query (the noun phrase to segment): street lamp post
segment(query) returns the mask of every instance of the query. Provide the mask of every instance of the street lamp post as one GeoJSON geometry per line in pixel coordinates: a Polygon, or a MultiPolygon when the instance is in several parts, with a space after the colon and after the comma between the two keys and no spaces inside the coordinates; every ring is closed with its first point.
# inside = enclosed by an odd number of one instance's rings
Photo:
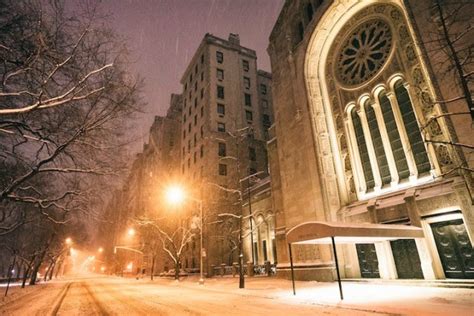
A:
{"type": "Polygon", "coordinates": [[[201,224],[200,225],[200,275],[199,284],[203,285],[204,284],[203,271],[203,205],[202,200],[197,200],[197,201],[199,205],[200,216],[200,220],[201,224]]]}

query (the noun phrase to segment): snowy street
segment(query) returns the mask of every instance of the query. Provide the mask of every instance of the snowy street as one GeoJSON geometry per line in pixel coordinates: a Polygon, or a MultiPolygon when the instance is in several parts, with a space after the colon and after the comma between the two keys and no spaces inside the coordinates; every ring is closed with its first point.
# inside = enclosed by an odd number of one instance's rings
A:
{"type": "Polygon", "coordinates": [[[207,279],[205,285],[200,286],[193,277],[177,282],[171,279],[139,280],[128,278],[88,276],[60,280],[23,289],[13,287],[7,298],[0,301],[0,314],[5,315],[170,315],[269,315],[318,315],[322,314],[337,315],[365,315],[384,314],[425,315],[469,315],[473,307],[473,289],[351,283],[343,283],[346,299],[340,303],[336,283],[297,282],[297,296],[292,296],[290,281],[273,278],[258,278],[246,279],[246,289],[238,289],[238,280],[231,278],[220,278],[207,279]]]}

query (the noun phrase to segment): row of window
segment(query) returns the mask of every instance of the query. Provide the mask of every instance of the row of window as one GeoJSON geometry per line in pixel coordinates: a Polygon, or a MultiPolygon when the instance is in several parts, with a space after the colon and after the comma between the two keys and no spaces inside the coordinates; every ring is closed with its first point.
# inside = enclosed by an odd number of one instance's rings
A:
{"type": "MultiPolygon", "coordinates": [[[[218,156],[221,157],[226,157],[227,155],[227,150],[226,143],[220,142],[218,144],[218,156]]],[[[248,147],[248,157],[250,161],[256,161],[256,157],[257,157],[255,148],[253,147],[248,147]]]]}
{"type": "Polygon", "coordinates": [[[430,171],[431,167],[428,156],[410,99],[407,89],[400,80],[394,86],[394,98],[390,98],[384,90],[377,95],[378,102],[374,104],[368,99],[361,106],[360,112],[353,108],[350,113],[351,128],[349,130],[354,141],[354,151],[357,155],[356,163],[361,168],[362,174],[359,181],[363,182],[366,192],[372,191],[375,186],[386,186],[393,182],[406,179],[412,174],[422,175],[430,171]],[[412,164],[416,170],[410,170],[410,160],[412,164]],[[394,162],[393,166],[389,165],[389,160],[394,162]]]}
{"type": "MultiPolygon", "coordinates": [[[[223,52],[217,51],[216,52],[216,60],[218,64],[223,64],[224,60],[224,56],[223,52]]],[[[245,72],[248,72],[249,70],[249,61],[247,60],[242,60],[242,67],[245,72]]]]}

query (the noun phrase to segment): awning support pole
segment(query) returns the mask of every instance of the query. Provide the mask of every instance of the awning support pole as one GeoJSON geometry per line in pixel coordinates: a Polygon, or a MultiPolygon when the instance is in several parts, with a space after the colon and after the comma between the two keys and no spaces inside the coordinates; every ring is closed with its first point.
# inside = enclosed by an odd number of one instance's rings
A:
{"type": "Polygon", "coordinates": [[[337,255],[335,243],[334,236],[331,236],[332,243],[335,260],[335,264],[336,268],[338,283],[339,287],[340,295],[341,300],[343,300],[343,294],[341,281],[339,268],[337,255]]]}
{"type": "Polygon", "coordinates": [[[292,284],[293,290],[293,294],[296,295],[295,288],[294,270],[292,254],[292,250],[291,243],[288,244],[289,249],[290,263],[291,270],[292,284]]]}

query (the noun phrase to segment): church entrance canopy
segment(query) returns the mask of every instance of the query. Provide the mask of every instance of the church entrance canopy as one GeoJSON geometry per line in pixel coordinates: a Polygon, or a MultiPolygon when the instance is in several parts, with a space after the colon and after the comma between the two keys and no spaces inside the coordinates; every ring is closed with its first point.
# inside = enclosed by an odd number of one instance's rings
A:
{"type": "Polygon", "coordinates": [[[389,240],[422,238],[424,237],[422,229],[417,227],[402,225],[380,224],[358,223],[342,223],[320,222],[306,222],[294,227],[287,232],[286,237],[289,248],[293,293],[296,294],[295,287],[293,259],[292,256],[292,244],[332,244],[335,261],[335,265],[340,293],[341,300],[343,299],[343,295],[338,263],[337,253],[335,243],[363,243],[389,240]]]}

